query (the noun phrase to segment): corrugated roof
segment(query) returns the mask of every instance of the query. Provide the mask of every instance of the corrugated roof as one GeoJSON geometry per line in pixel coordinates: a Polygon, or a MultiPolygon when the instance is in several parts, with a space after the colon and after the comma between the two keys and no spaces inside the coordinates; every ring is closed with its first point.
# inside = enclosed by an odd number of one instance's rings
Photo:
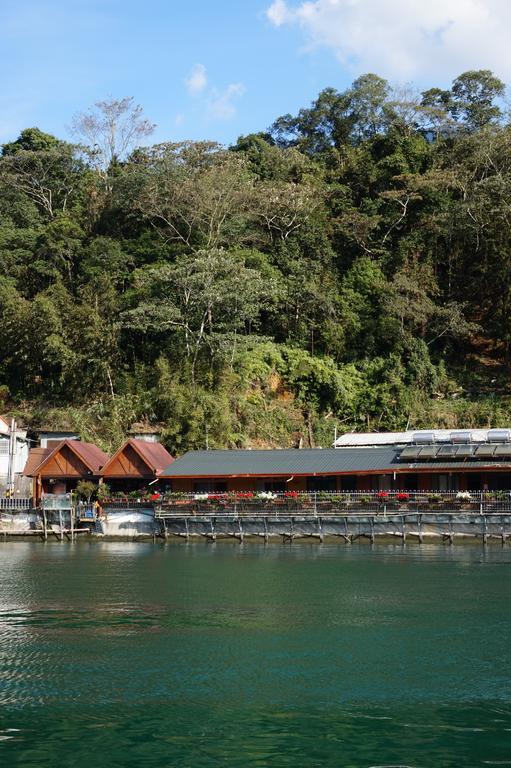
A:
{"type": "Polygon", "coordinates": [[[27,477],[32,477],[36,475],[39,467],[49,456],[52,452],[53,449],[49,448],[43,448],[37,447],[30,450],[23,472],[23,475],[27,477]]]}
{"type": "Polygon", "coordinates": [[[112,469],[121,453],[125,450],[127,446],[131,446],[145,464],[150,472],[156,475],[172,463],[174,459],[170,453],[159,442],[151,442],[129,438],[123,445],[102,468],[102,474],[106,477],[110,476],[115,476],[115,470],[112,475],[112,469]]]}
{"type": "Polygon", "coordinates": [[[86,443],[75,440],[65,440],[65,444],[69,446],[77,454],[93,473],[95,475],[99,475],[101,468],[107,463],[109,456],[93,443],[86,443]]]}
{"type": "Polygon", "coordinates": [[[163,445],[158,442],[150,442],[142,440],[130,439],[130,443],[135,445],[135,448],[146,462],[153,470],[157,475],[174,461],[174,457],[167,451],[163,445]]]}
{"type": "Polygon", "coordinates": [[[384,446],[376,448],[366,448],[354,450],[339,449],[237,450],[191,451],[175,461],[161,473],[162,477],[257,475],[267,476],[274,475],[349,473],[353,471],[375,471],[385,467],[399,467],[396,457],[398,451],[393,447],[384,446]]]}
{"type": "Polygon", "coordinates": [[[511,470],[511,462],[498,462],[464,461],[407,463],[398,461],[400,450],[395,446],[378,446],[329,449],[255,450],[231,450],[191,451],[176,460],[161,473],[161,477],[167,478],[190,477],[226,477],[251,475],[267,477],[272,476],[348,474],[387,472],[448,471],[453,470],[462,471],[468,469],[511,470]]]}
{"type": "Polygon", "coordinates": [[[81,460],[94,475],[99,475],[101,469],[108,460],[108,456],[99,448],[94,444],[86,443],[76,440],[63,440],[59,445],[54,448],[36,448],[31,450],[23,474],[31,477],[38,475],[43,466],[50,458],[54,454],[58,453],[64,446],[68,446],[81,460]]]}
{"type": "Polygon", "coordinates": [[[408,444],[413,443],[415,438],[419,435],[434,435],[435,441],[441,442],[448,441],[453,435],[470,432],[472,441],[477,442],[484,442],[488,440],[488,429],[461,429],[451,430],[431,428],[427,430],[410,430],[402,432],[361,433],[349,432],[339,436],[335,443],[335,447],[344,447],[348,446],[353,447],[359,446],[408,444]]]}

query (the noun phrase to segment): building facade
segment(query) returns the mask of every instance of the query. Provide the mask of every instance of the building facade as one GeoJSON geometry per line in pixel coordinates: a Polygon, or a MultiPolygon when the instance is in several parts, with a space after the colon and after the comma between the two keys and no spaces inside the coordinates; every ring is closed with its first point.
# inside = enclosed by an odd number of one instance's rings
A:
{"type": "Polygon", "coordinates": [[[23,481],[23,470],[28,457],[29,449],[29,443],[26,430],[18,428],[13,420],[7,417],[0,417],[0,495],[9,492],[17,493],[25,490],[25,485],[23,481]],[[9,480],[12,487],[8,488],[9,480]]]}
{"type": "Polygon", "coordinates": [[[489,430],[475,435],[467,431],[437,435],[432,432],[412,433],[405,440],[401,432],[398,437],[375,435],[372,442],[362,435],[358,444],[352,434],[350,444],[328,449],[193,451],[178,459],[161,472],[160,477],[170,483],[173,491],[193,493],[220,493],[233,491],[272,492],[298,491],[381,491],[396,490],[425,492],[495,490],[511,489],[511,430],[489,430]]]}
{"type": "Polygon", "coordinates": [[[171,454],[158,442],[139,439],[128,439],[124,444],[112,457],[101,470],[102,479],[113,492],[126,492],[140,490],[158,482],[158,476],[164,469],[172,464],[174,460],[171,454]]]}
{"type": "Polygon", "coordinates": [[[31,450],[24,470],[24,475],[31,478],[33,483],[32,494],[37,505],[43,495],[52,494],[64,494],[72,492],[80,480],[88,480],[95,483],[99,483],[102,467],[108,462],[108,456],[100,449],[96,445],[75,440],[64,440],[55,447],[35,448],[31,450]]]}

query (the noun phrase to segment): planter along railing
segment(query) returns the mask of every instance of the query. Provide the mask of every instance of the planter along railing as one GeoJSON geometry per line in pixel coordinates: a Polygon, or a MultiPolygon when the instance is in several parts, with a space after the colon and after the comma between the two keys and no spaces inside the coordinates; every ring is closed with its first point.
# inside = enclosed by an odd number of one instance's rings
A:
{"type": "Polygon", "coordinates": [[[451,492],[439,493],[417,492],[290,492],[283,493],[264,492],[214,493],[169,493],[154,502],[158,515],[167,516],[222,514],[246,515],[285,514],[327,516],[353,514],[386,515],[394,513],[477,512],[481,514],[511,512],[511,492],[506,491],[492,492],[451,492]]]}

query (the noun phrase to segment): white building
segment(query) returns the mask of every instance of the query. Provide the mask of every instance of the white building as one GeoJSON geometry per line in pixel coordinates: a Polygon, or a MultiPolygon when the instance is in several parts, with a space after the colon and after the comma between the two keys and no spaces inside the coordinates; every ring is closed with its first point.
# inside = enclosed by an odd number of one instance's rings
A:
{"type": "Polygon", "coordinates": [[[411,444],[419,443],[466,442],[482,443],[495,440],[499,442],[503,439],[507,442],[511,437],[511,430],[507,429],[475,429],[453,430],[440,429],[420,430],[411,430],[400,432],[382,432],[362,433],[348,432],[338,437],[335,441],[333,447],[337,448],[350,447],[411,444]]]}
{"type": "MultiPolygon", "coordinates": [[[[29,447],[29,442],[26,435],[26,430],[23,430],[15,428],[14,432],[12,453],[13,455],[13,479],[15,491],[23,491],[26,483],[22,475],[28,457],[29,447]]],[[[11,438],[11,419],[0,416],[0,494],[4,493],[7,489],[8,482],[11,438]]]]}

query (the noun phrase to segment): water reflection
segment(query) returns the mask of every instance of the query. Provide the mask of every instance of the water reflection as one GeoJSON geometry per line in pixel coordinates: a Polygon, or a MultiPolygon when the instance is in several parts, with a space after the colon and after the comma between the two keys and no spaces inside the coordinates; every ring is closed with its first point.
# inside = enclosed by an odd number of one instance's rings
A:
{"type": "Polygon", "coordinates": [[[31,542],[0,545],[0,752],[23,765],[59,764],[70,749],[78,766],[85,765],[93,747],[99,751],[98,765],[278,765],[484,765],[486,760],[508,760],[511,729],[511,689],[508,672],[511,623],[508,611],[510,550],[499,548],[379,545],[298,544],[276,545],[223,543],[163,545],[123,543],[42,544],[31,542]]]}

